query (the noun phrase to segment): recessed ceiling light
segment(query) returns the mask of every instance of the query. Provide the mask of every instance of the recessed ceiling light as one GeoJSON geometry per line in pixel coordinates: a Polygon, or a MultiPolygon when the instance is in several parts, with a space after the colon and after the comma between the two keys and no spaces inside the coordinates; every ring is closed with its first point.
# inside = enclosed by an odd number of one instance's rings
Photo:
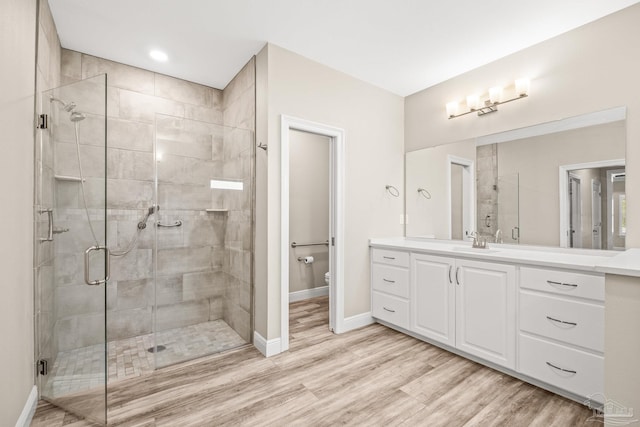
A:
{"type": "Polygon", "coordinates": [[[151,50],[149,53],[150,57],[155,60],[160,62],[164,62],[168,60],[168,58],[167,54],[159,50],[151,50]]]}

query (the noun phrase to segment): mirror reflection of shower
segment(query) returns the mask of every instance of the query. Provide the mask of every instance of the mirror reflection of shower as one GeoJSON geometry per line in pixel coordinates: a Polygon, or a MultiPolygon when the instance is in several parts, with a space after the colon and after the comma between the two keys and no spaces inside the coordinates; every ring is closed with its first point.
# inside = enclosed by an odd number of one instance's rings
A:
{"type": "MultiPolygon", "coordinates": [[[[80,122],[87,118],[85,113],[76,110],[77,104],[72,101],[66,101],[51,96],[50,103],[58,103],[64,111],[69,113],[69,120],[74,124],[76,153],[79,171],[79,180],[84,211],[86,216],[90,231],[96,246],[101,246],[96,234],[90,217],[86,195],[85,180],[80,151],[80,145],[79,128],[80,122]]],[[[152,204],[146,212],[142,220],[138,223],[134,237],[129,244],[124,250],[111,250],[110,255],[118,257],[125,256],[136,246],[142,231],[146,228],[149,217],[158,212],[160,206],[152,204]]]]}

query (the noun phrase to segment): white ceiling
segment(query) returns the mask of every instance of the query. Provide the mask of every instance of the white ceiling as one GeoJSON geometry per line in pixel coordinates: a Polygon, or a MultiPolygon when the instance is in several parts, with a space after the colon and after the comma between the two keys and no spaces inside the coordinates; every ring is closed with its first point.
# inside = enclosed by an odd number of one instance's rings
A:
{"type": "Polygon", "coordinates": [[[402,96],[408,95],[636,3],[640,0],[280,0],[49,0],[63,47],[166,74],[222,89],[251,57],[270,42],[402,96]],[[154,62],[147,53],[153,48],[164,50],[170,58],[164,63],[154,62]]]}

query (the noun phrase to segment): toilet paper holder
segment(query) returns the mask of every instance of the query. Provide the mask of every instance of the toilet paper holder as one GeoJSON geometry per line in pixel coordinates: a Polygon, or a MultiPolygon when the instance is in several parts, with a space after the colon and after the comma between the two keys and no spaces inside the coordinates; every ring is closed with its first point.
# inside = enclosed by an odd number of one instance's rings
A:
{"type": "Polygon", "coordinates": [[[314,257],[312,256],[308,256],[304,257],[297,257],[297,260],[306,264],[312,264],[314,261],[314,257]]]}

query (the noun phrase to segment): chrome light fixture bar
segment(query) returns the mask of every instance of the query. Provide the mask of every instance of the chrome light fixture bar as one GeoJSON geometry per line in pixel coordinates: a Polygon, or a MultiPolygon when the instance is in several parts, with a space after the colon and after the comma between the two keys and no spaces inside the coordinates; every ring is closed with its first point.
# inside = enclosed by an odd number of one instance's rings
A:
{"type": "Polygon", "coordinates": [[[493,87],[489,89],[488,98],[481,103],[479,95],[471,95],[467,97],[467,106],[468,110],[458,114],[459,103],[454,101],[446,104],[447,115],[449,119],[460,117],[477,111],[477,116],[481,116],[498,111],[498,105],[503,104],[524,98],[529,96],[530,83],[529,79],[517,79],[514,84],[515,88],[515,96],[506,100],[502,100],[503,87],[493,87]]]}

